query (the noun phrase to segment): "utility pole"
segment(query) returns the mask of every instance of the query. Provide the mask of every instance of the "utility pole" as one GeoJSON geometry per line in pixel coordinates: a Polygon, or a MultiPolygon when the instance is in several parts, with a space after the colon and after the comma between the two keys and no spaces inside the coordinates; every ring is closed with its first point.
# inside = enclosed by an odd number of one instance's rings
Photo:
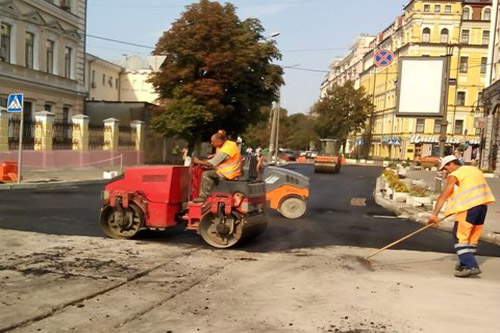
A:
{"type": "MultiPolygon", "coordinates": [[[[440,129],[439,148],[439,156],[443,159],[445,152],[445,145],[447,138],[447,129],[448,125],[447,116],[448,98],[450,83],[449,85],[450,75],[451,58],[453,55],[454,46],[450,44],[446,47],[445,70],[445,84],[443,96],[442,109],[442,117],[440,129]]],[[[438,171],[436,178],[435,188],[436,192],[441,192],[442,187],[443,173],[442,171],[438,171]]]]}
{"type": "Polygon", "coordinates": [[[277,163],[278,159],[279,145],[279,133],[280,113],[280,95],[278,92],[278,99],[276,103],[276,129],[275,134],[276,134],[275,138],[275,142],[274,159],[277,163]]]}
{"type": "Polygon", "coordinates": [[[268,157],[268,161],[271,162],[273,158],[274,154],[274,150],[276,145],[275,140],[276,140],[277,120],[277,113],[278,115],[277,107],[278,103],[276,101],[275,104],[272,109],[271,112],[272,117],[271,122],[271,131],[269,148],[268,157]]]}

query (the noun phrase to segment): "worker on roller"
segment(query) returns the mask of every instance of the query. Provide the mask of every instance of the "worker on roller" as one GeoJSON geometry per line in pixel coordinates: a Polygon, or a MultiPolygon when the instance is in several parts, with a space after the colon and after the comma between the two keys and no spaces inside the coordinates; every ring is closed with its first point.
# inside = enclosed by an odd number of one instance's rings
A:
{"type": "Polygon", "coordinates": [[[458,158],[452,154],[441,159],[440,171],[445,170],[447,174],[446,182],[446,186],[437,201],[436,205],[432,214],[428,221],[428,224],[437,224],[438,218],[438,214],[446,201],[447,201],[445,216],[455,214],[455,222],[453,232],[455,243],[455,250],[459,259],[459,264],[456,265],[454,275],[458,277],[467,277],[476,275],[481,273],[475,257],[478,241],[481,235],[487,211],[487,205],[495,201],[493,194],[484,177],[482,172],[477,167],[471,166],[462,166],[458,158]]]}
{"type": "Polygon", "coordinates": [[[194,156],[193,163],[209,167],[212,169],[203,171],[201,183],[200,196],[193,201],[198,202],[204,202],[207,198],[215,185],[220,179],[224,179],[233,180],[242,175],[242,161],[240,151],[236,142],[227,139],[224,133],[220,131],[211,136],[211,145],[216,148],[216,153],[209,160],[201,160],[195,157],[194,156]]]}

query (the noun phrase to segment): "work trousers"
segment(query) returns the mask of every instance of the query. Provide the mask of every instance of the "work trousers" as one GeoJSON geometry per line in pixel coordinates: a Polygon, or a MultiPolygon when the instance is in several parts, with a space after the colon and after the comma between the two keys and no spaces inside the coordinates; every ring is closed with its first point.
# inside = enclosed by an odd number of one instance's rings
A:
{"type": "Polygon", "coordinates": [[[202,173],[202,176],[200,188],[200,194],[199,196],[204,199],[206,199],[210,194],[214,187],[219,181],[222,177],[218,175],[215,170],[207,170],[202,173]]]}
{"type": "Polygon", "coordinates": [[[461,266],[465,268],[477,268],[478,266],[475,257],[477,249],[477,245],[483,229],[483,226],[487,212],[487,205],[480,205],[463,212],[456,213],[455,216],[456,220],[454,226],[453,232],[455,243],[454,247],[459,259],[461,266]]]}

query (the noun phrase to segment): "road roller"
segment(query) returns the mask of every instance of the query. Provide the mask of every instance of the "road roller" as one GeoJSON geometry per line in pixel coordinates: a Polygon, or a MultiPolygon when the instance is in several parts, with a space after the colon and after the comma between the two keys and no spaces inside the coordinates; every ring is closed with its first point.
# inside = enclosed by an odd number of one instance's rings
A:
{"type": "Polygon", "coordinates": [[[228,248],[248,239],[258,236],[267,229],[266,200],[266,190],[264,182],[256,180],[244,174],[236,180],[220,180],[207,200],[201,203],[193,201],[199,194],[202,173],[205,169],[200,166],[141,166],[126,168],[122,174],[108,183],[102,193],[103,204],[100,214],[100,227],[107,236],[118,239],[126,239],[131,238],[142,230],[163,230],[181,225],[187,230],[194,231],[209,245],[216,248],[228,248]]]}
{"type": "Polygon", "coordinates": [[[342,160],[340,156],[340,140],[332,139],[320,139],[321,144],[321,148],[320,152],[314,159],[314,173],[336,173],[340,172],[341,165],[342,160]]]}
{"type": "Polygon", "coordinates": [[[285,218],[294,219],[302,217],[306,211],[309,194],[309,178],[297,172],[284,168],[273,166],[266,166],[263,171],[263,178],[266,185],[266,196],[269,208],[276,210],[285,218]]]}

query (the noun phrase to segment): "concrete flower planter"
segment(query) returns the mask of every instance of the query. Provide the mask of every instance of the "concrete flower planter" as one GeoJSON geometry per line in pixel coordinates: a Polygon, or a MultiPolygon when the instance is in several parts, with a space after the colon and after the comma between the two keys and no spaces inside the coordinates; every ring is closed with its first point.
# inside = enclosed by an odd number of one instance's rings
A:
{"type": "Polygon", "coordinates": [[[409,193],[405,192],[394,192],[392,195],[392,197],[393,201],[400,202],[405,202],[407,201],[409,197],[409,193]]]}
{"type": "Polygon", "coordinates": [[[412,198],[410,200],[412,204],[410,204],[414,207],[418,207],[426,205],[430,206],[431,204],[432,206],[432,199],[430,196],[424,197],[409,196],[412,198]]]}

